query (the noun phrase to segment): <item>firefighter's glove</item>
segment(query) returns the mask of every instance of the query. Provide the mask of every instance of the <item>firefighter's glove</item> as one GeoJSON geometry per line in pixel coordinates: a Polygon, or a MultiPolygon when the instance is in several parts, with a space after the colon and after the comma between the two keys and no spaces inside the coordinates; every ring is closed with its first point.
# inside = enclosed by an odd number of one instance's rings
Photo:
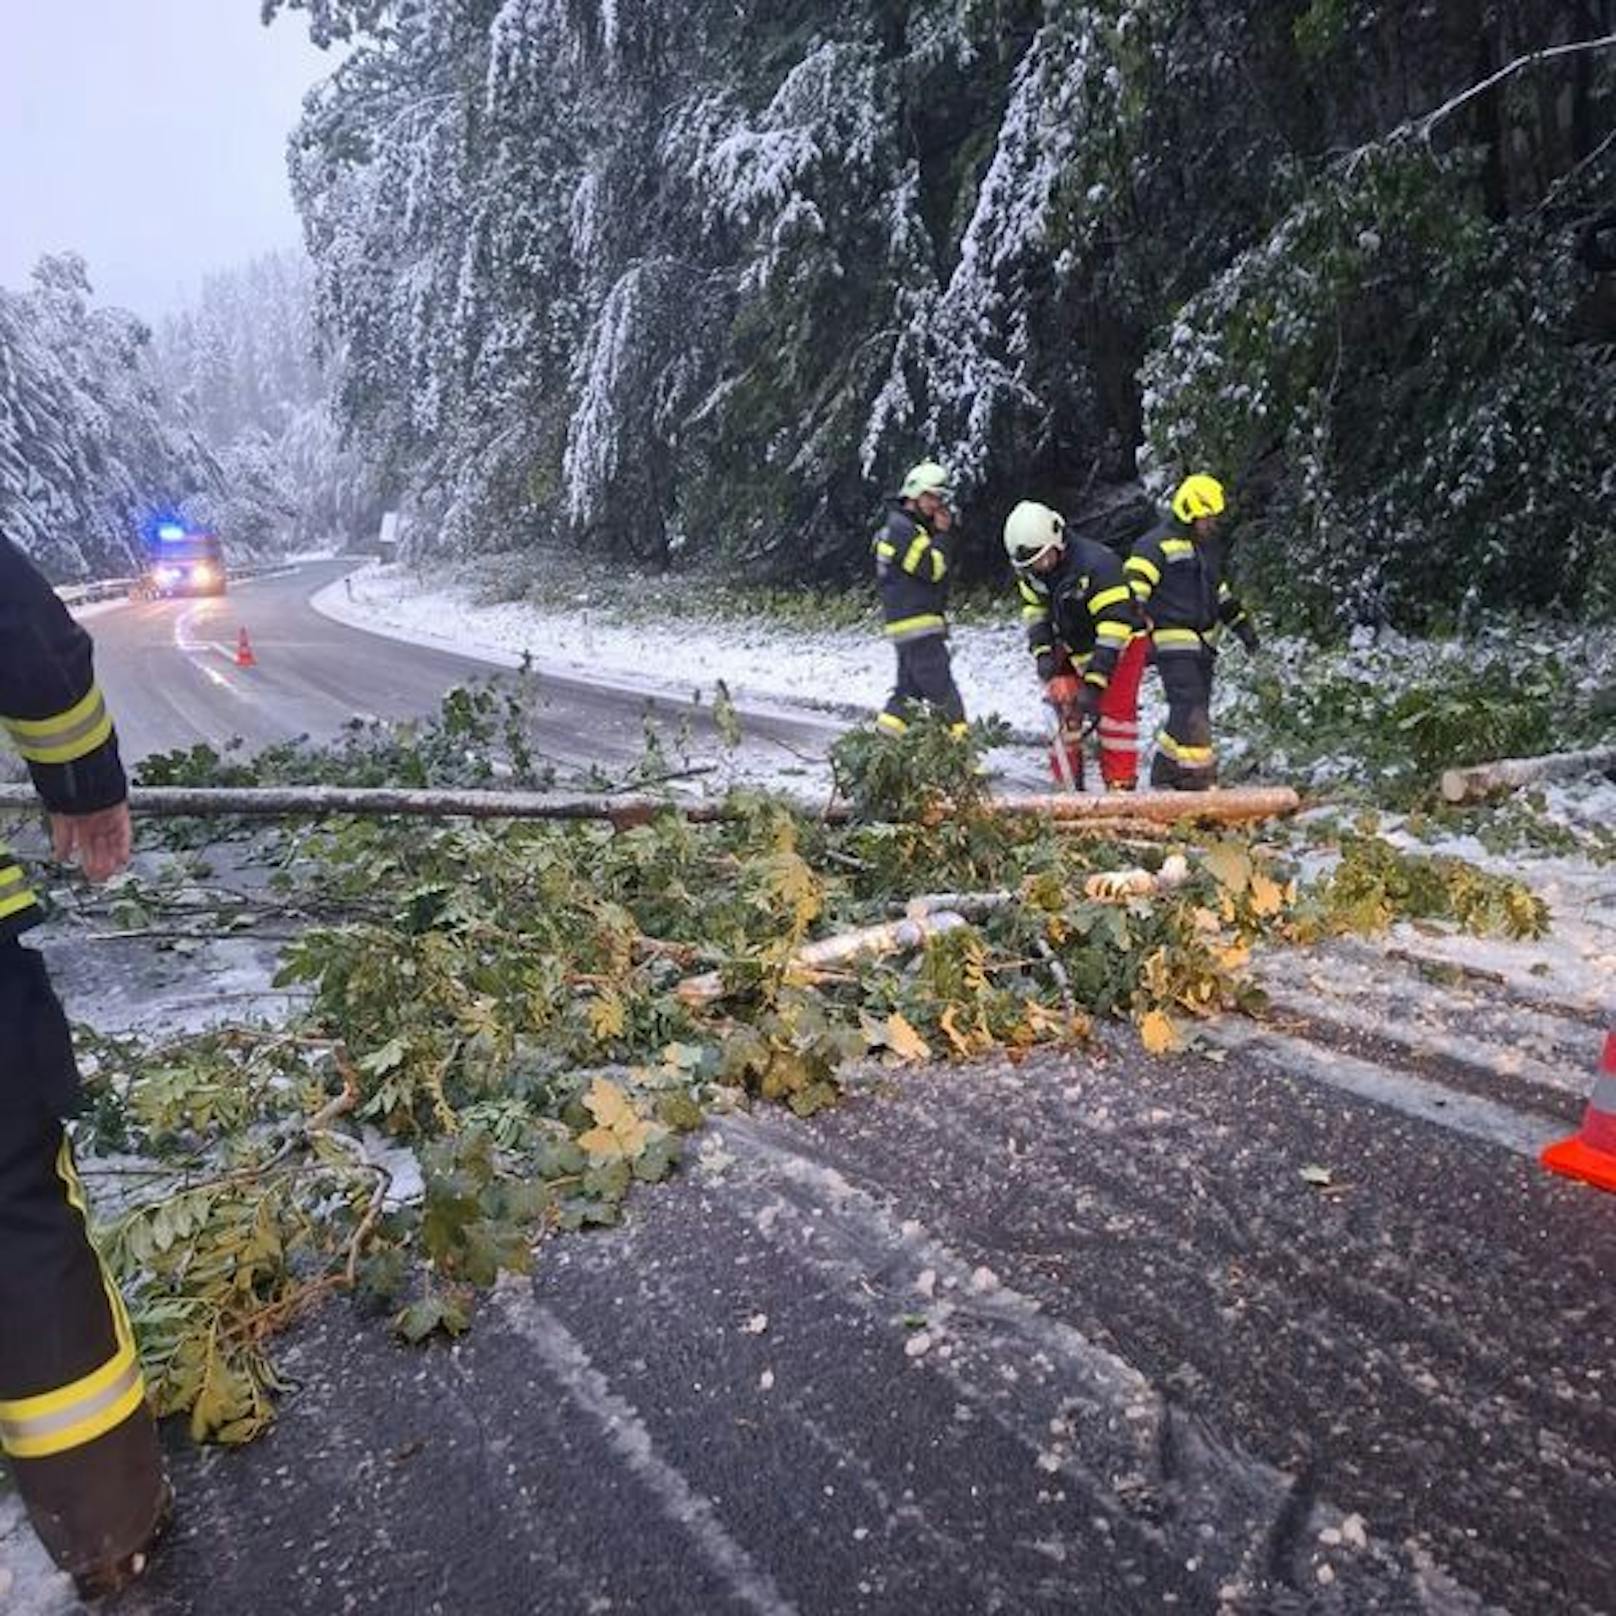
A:
{"type": "Polygon", "coordinates": [[[1074,674],[1068,671],[1046,680],[1044,700],[1060,715],[1077,711],[1082,698],[1083,682],[1074,674]]]}
{"type": "Polygon", "coordinates": [[[1255,654],[1259,649],[1261,641],[1257,630],[1249,619],[1242,619],[1233,625],[1231,631],[1240,642],[1248,654],[1255,654]]]}
{"type": "Polygon", "coordinates": [[[1037,678],[1046,685],[1070,670],[1069,660],[1062,648],[1048,647],[1038,652],[1036,659],[1037,678]]]}
{"type": "Polygon", "coordinates": [[[1081,719],[1086,723],[1092,723],[1098,720],[1102,698],[1104,693],[1103,688],[1092,681],[1085,679],[1079,686],[1076,698],[1076,709],[1081,719]]]}

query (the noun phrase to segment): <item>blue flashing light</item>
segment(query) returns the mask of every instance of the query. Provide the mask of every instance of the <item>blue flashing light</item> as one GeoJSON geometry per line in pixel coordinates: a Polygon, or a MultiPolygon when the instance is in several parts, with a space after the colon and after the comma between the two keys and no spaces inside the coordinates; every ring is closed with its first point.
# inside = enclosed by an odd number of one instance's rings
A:
{"type": "Polygon", "coordinates": [[[177,542],[183,540],[186,536],[185,529],[180,524],[166,523],[159,526],[157,530],[157,537],[164,542],[177,542]]]}

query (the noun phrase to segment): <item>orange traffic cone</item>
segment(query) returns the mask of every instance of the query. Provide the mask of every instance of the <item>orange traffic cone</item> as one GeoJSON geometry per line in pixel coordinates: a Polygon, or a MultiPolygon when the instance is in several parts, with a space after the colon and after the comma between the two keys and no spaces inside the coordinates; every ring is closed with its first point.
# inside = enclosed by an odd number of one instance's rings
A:
{"type": "Polygon", "coordinates": [[[256,659],[251,646],[247,629],[243,626],[239,629],[238,644],[234,660],[237,667],[251,667],[256,665],[256,659]]]}
{"type": "Polygon", "coordinates": [[[1553,1171],[1616,1193],[1616,1030],[1607,1035],[1601,1066],[1581,1130],[1578,1134],[1547,1147],[1541,1155],[1542,1163],[1553,1171]]]}

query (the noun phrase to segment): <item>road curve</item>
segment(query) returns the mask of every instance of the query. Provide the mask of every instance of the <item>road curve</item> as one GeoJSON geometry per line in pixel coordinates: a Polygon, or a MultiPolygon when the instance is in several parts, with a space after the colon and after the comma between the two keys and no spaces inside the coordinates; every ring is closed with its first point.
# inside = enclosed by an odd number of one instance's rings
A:
{"type": "MultiPolygon", "coordinates": [[[[300,735],[327,740],[354,717],[410,718],[433,713],[449,688],[498,673],[493,665],[470,656],[401,641],[339,624],[312,610],[309,596],[353,567],[352,561],[333,561],[238,584],[227,597],[137,603],[98,615],[88,625],[96,641],[98,667],[128,760],[205,741],[219,749],[238,739],[250,750],[300,735]],[[235,658],[241,631],[247,632],[255,664],[240,667],[235,658]]],[[[540,680],[542,702],[531,737],[538,753],[566,767],[623,766],[641,755],[647,718],[667,733],[688,722],[697,750],[716,741],[709,716],[701,708],[638,688],[548,672],[540,680]]],[[[760,709],[742,712],[751,747],[788,764],[794,756],[821,757],[842,724],[819,715],[760,709]]]]}

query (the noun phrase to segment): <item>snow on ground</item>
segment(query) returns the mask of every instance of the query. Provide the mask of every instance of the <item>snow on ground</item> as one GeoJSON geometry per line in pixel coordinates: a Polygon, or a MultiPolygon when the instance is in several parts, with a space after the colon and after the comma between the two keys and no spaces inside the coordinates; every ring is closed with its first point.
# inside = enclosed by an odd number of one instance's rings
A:
{"type": "MultiPolygon", "coordinates": [[[[1454,856],[1492,872],[1524,881],[1549,907],[1553,926],[1545,938],[1519,942],[1469,937],[1456,931],[1442,936],[1431,927],[1398,929],[1426,955],[1463,967],[1494,972],[1525,997],[1551,999],[1616,1018],[1616,866],[1598,864],[1586,858],[1524,853],[1494,854],[1470,835],[1423,841],[1388,825],[1387,837],[1410,851],[1454,856]]],[[[1545,816],[1583,830],[1616,824],[1616,785],[1597,774],[1585,780],[1549,787],[1545,792],[1545,816]]]]}
{"type": "MultiPolygon", "coordinates": [[[[687,697],[697,687],[708,695],[720,679],[734,696],[783,699],[836,710],[873,711],[885,700],[891,685],[894,654],[881,638],[873,607],[869,632],[794,629],[774,621],[658,624],[617,620],[583,604],[564,612],[523,601],[478,605],[467,582],[424,581],[406,565],[371,565],[317,594],[314,609],[344,623],[489,658],[513,666],[528,652],[538,667],[662,686],[687,697]]],[[[1005,623],[957,625],[951,633],[956,678],[973,717],[996,713],[1022,731],[1042,732],[1047,722],[1020,625],[1008,607],[1005,623]]]]}
{"type": "MultiPolygon", "coordinates": [[[[1541,938],[1516,940],[1472,936],[1455,925],[1422,920],[1397,922],[1383,937],[1344,940],[1301,955],[1277,949],[1260,958],[1258,975],[1282,992],[1302,975],[1313,981],[1320,961],[1335,993],[1362,996],[1361,1015],[1369,1021],[1385,1018],[1389,1037],[1403,1013],[1388,1011],[1375,995],[1390,977],[1384,968],[1386,957],[1411,957],[1471,974],[1477,982],[1496,982],[1518,1002],[1616,1023],[1616,866],[1588,857],[1524,848],[1495,853],[1473,835],[1415,832],[1402,816],[1381,816],[1379,833],[1403,851],[1425,857],[1448,856],[1525,884],[1549,906],[1552,928],[1541,938]]],[[[1586,832],[1616,823],[1616,784],[1597,776],[1547,788],[1542,819],[1586,832]]],[[[1317,881],[1336,863],[1331,830],[1357,815],[1337,804],[1316,807],[1293,820],[1291,852],[1305,881],[1317,881]]],[[[1434,1015],[1438,993],[1424,995],[1434,1015]]]]}
{"type": "Polygon", "coordinates": [[[57,1572],[31,1530],[22,1503],[13,1493],[0,1497],[0,1609],[21,1616],[65,1616],[85,1609],[75,1597],[70,1577],[57,1572]]]}

